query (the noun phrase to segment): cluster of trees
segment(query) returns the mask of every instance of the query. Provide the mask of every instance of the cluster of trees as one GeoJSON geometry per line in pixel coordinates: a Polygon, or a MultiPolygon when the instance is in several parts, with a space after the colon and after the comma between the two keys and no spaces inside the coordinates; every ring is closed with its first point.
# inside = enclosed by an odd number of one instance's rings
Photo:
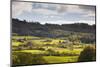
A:
{"type": "Polygon", "coordinates": [[[85,48],[84,49],[81,53],[78,59],[78,62],[83,62],[96,61],[96,48],[93,46],[89,46],[85,48]]]}

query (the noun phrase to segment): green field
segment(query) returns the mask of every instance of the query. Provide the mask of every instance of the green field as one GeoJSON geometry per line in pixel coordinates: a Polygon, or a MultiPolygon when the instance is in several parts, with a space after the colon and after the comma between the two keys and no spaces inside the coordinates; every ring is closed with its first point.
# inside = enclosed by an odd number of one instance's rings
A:
{"type": "Polygon", "coordinates": [[[44,37],[43,39],[43,37],[27,36],[13,36],[12,39],[12,49],[13,55],[12,53],[13,59],[13,64],[17,64],[15,65],[22,64],[42,64],[46,63],[44,64],[59,63],[66,63],[75,62],[79,62],[77,61],[80,54],[87,45],[88,45],[90,44],[85,44],[78,41],[75,42],[75,43],[71,41],[67,41],[69,40],[66,38],[62,39],[64,38],[48,38],[44,37]],[[28,59],[29,56],[31,59],[28,59]],[[24,56],[26,58],[23,58],[24,56]],[[23,59],[25,60],[23,61],[22,59],[23,59]],[[32,58],[34,60],[31,60],[32,58]],[[23,62],[24,62],[25,63],[20,63],[23,62]],[[74,44],[76,45],[73,45],[74,44]]]}
{"type": "Polygon", "coordinates": [[[44,56],[43,58],[49,63],[60,63],[73,62],[77,62],[77,60],[78,56],[60,56],[62,57],[56,56],[44,56]]]}

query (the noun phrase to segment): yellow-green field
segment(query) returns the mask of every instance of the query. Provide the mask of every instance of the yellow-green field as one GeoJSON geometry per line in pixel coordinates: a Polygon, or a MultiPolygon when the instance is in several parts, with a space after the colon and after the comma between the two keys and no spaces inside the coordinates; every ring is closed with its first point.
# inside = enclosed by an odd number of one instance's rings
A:
{"type": "Polygon", "coordinates": [[[43,58],[49,63],[62,63],[73,62],[77,62],[77,60],[78,56],[60,56],[62,57],[58,56],[44,56],[43,58]]]}
{"type": "MultiPolygon", "coordinates": [[[[79,56],[81,52],[82,50],[83,52],[83,50],[86,45],[83,43],[83,44],[85,45],[81,45],[82,43],[80,42],[77,44],[73,45],[73,42],[67,41],[67,39],[65,40],[66,39],[54,38],[49,38],[43,37],[45,38],[41,37],[29,36],[13,36],[12,39],[12,51],[14,54],[15,55],[11,54],[15,57],[13,57],[14,61],[13,61],[16,65],[16,63],[18,64],[20,63],[16,61],[20,59],[18,57],[21,52],[23,56],[24,52],[25,54],[27,53],[31,55],[32,54],[33,56],[36,55],[36,59],[34,56],[33,59],[35,58],[34,62],[35,61],[37,61],[36,65],[37,63],[38,65],[38,62],[40,63],[43,64],[45,59],[46,63],[45,61],[46,64],[57,63],[66,63],[73,62],[77,62],[79,56]],[[44,61],[39,62],[39,60],[40,61],[39,57],[42,57],[42,59],[44,61]]],[[[26,59],[28,57],[27,55],[26,59]]],[[[22,57],[20,58],[24,59],[22,57]]],[[[20,62],[21,64],[21,59],[20,62]]],[[[33,64],[35,63],[30,63],[33,64]]],[[[27,63],[28,65],[28,62],[27,63]]]]}

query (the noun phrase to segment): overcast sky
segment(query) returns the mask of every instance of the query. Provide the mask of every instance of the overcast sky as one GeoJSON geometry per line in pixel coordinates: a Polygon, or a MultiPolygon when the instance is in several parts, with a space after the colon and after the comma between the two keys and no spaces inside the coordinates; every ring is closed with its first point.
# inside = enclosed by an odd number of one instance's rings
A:
{"type": "Polygon", "coordinates": [[[13,2],[12,5],[12,18],[17,18],[21,20],[34,21],[38,21],[42,24],[48,23],[59,24],[67,24],[79,22],[79,23],[83,22],[81,23],[86,23],[91,24],[89,25],[95,24],[95,6],[91,6],[77,5],[69,5],[65,4],[67,5],[61,4],[53,4],[43,3],[27,2],[13,2]]]}

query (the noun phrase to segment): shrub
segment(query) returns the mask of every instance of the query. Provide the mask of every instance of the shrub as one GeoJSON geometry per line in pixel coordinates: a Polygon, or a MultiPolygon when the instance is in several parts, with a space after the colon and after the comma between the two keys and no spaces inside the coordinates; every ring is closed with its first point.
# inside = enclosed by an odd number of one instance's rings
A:
{"type": "Polygon", "coordinates": [[[79,62],[83,62],[94,61],[96,60],[96,51],[95,47],[91,46],[89,46],[85,48],[84,49],[80,54],[79,58],[78,59],[79,62]]]}
{"type": "Polygon", "coordinates": [[[50,56],[54,56],[55,52],[53,49],[49,49],[46,51],[48,51],[50,56]]]}
{"type": "Polygon", "coordinates": [[[45,50],[45,48],[39,47],[39,48],[36,49],[40,50],[45,50]]]}
{"type": "Polygon", "coordinates": [[[20,52],[22,53],[13,53],[12,59],[13,61],[12,60],[13,65],[12,63],[13,66],[20,65],[24,65],[37,64],[45,64],[46,62],[43,57],[44,56],[39,55],[35,55],[35,54],[20,52]]]}
{"type": "Polygon", "coordinates": [[[12,59],[13,57],[13,65],[23,65],[28,64],[32,64],[32,60],[33,60],[32,54],[26,53],[14,53],[12,59]],[[15,56],[15,57],[14,58],[14,56],[15,56]]]}

